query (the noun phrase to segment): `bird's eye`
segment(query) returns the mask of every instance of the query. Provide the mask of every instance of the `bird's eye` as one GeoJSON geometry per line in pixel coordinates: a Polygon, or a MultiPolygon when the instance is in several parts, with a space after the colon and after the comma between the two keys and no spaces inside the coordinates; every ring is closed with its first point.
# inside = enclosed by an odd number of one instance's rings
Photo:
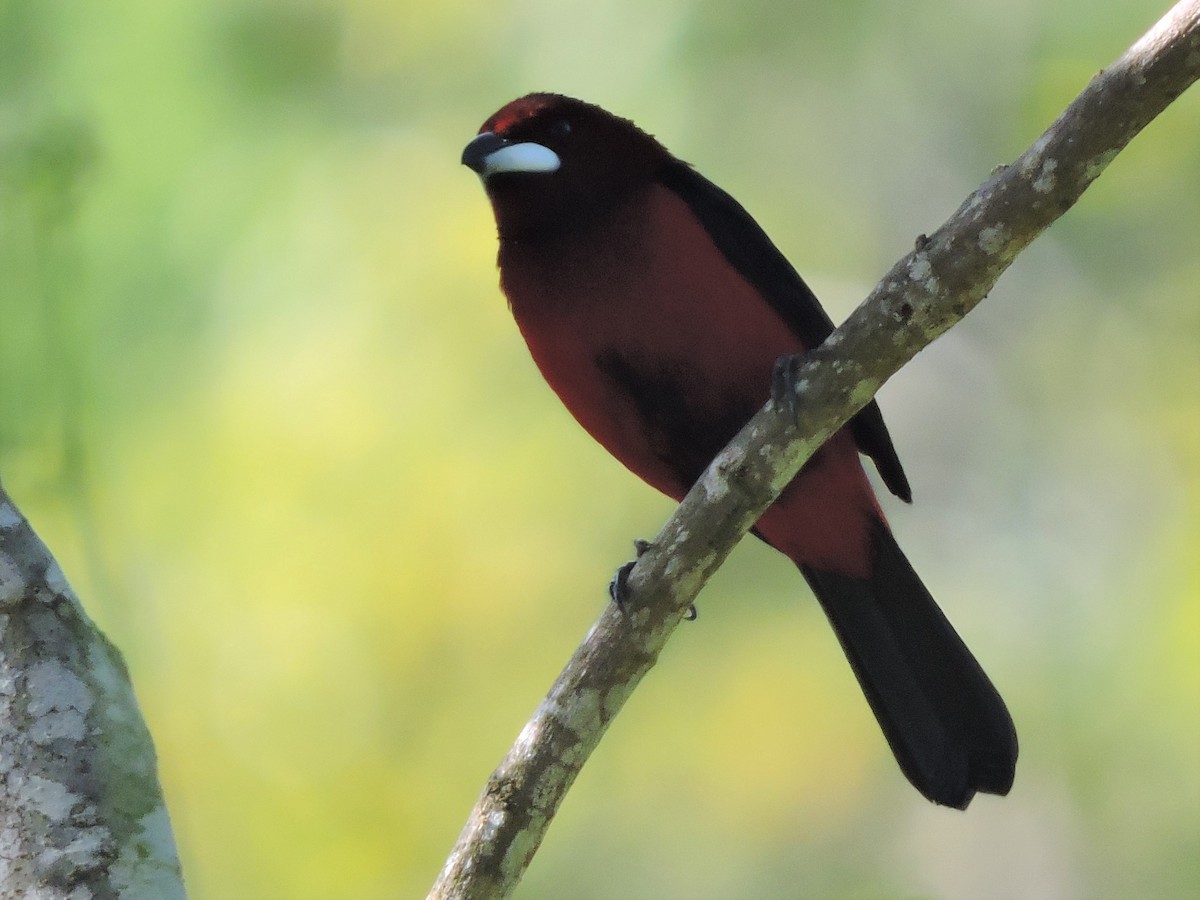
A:
{"type": "Polygon", "coordinates": [[[571,133],[571,125],[567,120],[563,119],[557,121],[551,126],[550,131],[551,135],[557,137],[564,137],[571,133]]]}

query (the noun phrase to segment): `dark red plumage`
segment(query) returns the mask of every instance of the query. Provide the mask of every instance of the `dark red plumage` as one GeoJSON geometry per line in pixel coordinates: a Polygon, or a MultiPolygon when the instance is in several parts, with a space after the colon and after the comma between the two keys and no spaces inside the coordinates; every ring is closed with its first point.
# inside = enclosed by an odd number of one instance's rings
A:
{"type": "MultiPolygon", "coordinates": [[[[462,161],[480,173],[493,206],[499,231],[501,282],[515,319],[543,376],[584,428],[633,472],[668,495],[680,500],[712,458],[769,397],[775,360],[819,345],[833,326],[804,282],[742,207],[631,123],[594,106],[553,94],[534,94],[511,103],[490,118],[464,152],[462,161]]],[[[756,524],[756,533],[798,565],[821,602],[903,770],[923,794],[939,803],[964,808],[976,791],[1007,793],[1016,760],[1016,733],[1001,699],[897,548],[860,463],[859,450],[874,460],[890,490],[908,500],[909,486],[874,402],[820,450],[756,524]]]]}

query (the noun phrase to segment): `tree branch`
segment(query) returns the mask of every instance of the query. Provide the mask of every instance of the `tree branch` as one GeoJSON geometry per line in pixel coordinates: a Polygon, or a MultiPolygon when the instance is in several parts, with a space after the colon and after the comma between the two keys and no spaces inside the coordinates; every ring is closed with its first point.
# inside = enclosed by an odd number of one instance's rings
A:
{"type": "Polygon", "coordinates": [[[45,898],[128,897],[183,898],[184,888],[168,816],[158,782],[153,744],[141,716],[122,657],[89,620],[56,562],[0,485],[0,896],[45,898]]]}
{"type": "Polygon", "coordinates": [[[1020,251],[1076,202],[1083,192],[1132,138],[1200,76],[1200,0],[1183,0],[1109,68],[1099,73],[1067,109],[1011,166],[998,168],[933,236],[919,238],[915,250],[893,266],[864,302],[822,346],[805,355],[798,372],[798,415],[791,421],[768,403],[715,459],[629,575],[630,598],[622,615],[610,606],[598,619],[489,781],[434,886],[430,899],[507,897],[527,867],[563,797],[608,726],[658,655],[703,584],[814,452],[872,398],[882,383],[979,303],[1020,251]]]}

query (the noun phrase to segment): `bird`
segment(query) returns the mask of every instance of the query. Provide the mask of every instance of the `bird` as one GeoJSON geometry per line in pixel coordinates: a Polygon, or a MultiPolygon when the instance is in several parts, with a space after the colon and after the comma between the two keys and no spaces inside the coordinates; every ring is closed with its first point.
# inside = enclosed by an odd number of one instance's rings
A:
{"type": "MultiPolygon", "coordinates": [[[[820,346],[835,326],[809,287],[744,207],[636,124],[589,103],[556,93],[533,93],[514,100],[486,119],[462,153],[461,162],[479,175],[497,226],[499,282],[521,335],[544,379],[583,428],[629,470],[672,499],[681,500],[717,454],[771,396],[778,361],[820,346]]],[[[877,404],[873,400],[817,451],[755,524],[753,533],[796,564],[823,609],[903,774],[924,797],[937,804],[965,810],[977,792],[1007,795],[1014,780],[1018,747],[1015,727],[1004,701],[900,550],[864,470],[861,455],[870,458],[890,492],[911,503],[911,489],[877,404]]]]}

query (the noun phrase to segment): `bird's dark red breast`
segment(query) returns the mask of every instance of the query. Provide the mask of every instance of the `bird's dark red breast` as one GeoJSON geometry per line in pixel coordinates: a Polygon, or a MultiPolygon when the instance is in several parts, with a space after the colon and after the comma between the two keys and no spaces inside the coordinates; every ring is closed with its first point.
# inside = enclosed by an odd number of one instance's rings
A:
{"type": "MultiPolygon", "coordinates": [[[[566,233],[552,242],[506,241],[500,253],[502,285],[511,302],[513,314],[544,377],[587,431],[637,475],[673,498],[680,500],[715,455],[768,399],[775,359],[808,348],[716,248],[711,237],[678,194],[656,181],[632,193],[607,216],[584,231],[566,233]]],[[[764,538],[796,561],[861,575],[868,569],[867,527],[880,515],[851,438],[841,434],[827,445],[757,526],[764,538]]]]}
{"type": "MultiPolygon", "coordinates": [[[[801,278],[742,206],[631,123],[589,104],[548,93],[517,99],[489,118],[462,158],[482,175],[499,226],[501,283],[519,328],[543,376],[582,426],[631,471],[676,500],[683,496],[716,454],[768,399],[775,360],[813,348],[827,337],[833,325],[801,278]]],[[[859,451],[872,457],[889,489],[908,501],[909,487],[878,409],[873,402],[824,445],[756,524],[756,533],[795,562],[813,587],[906,774],[931,800],[964,807],[976,790],[1004,793],[1012,781],[1016,736],[1003,703],[897,548],[860,463],[859,451]]]]}

